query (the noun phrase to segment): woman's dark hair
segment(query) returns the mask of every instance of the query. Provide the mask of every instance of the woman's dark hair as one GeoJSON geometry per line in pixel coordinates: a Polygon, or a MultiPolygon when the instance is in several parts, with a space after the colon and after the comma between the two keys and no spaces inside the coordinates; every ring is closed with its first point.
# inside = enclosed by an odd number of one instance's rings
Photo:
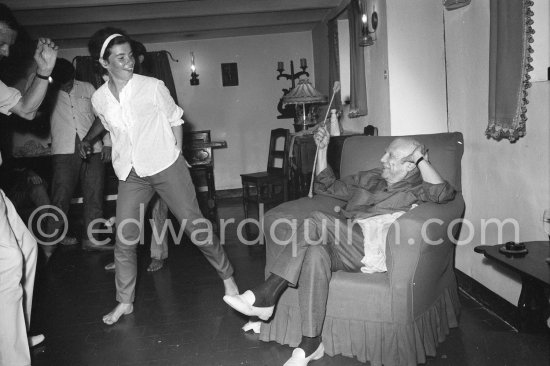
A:
{"type": "Polygon", "coordinates": [[[1,3],[0,4],[0,22],[4,23],[5,24],[11,29],[15,31],[19,31],[20,27],[19,24],[13,15],[11,11],[5,4],[1,3]]]}
{"type": "Polygon", "coordinates": [[[111,27],[107,27],[99,30],[94,33],[91,37],[88,43],[88,48],[90,55],[93,59],[96,72],[101,75],[106,73],[105,69],[99,64],[99,61],[101,49],[105,40],[110,36],[117,33],[122,35],[112,39],[108,44],[102,58],[107,61],[111,53],[111,48],[115,45],[127,43],[131,44],[131,40],[123,30],[118,28],[111,27]]]}
{"type": "Polygon", "coordinates": [[[131,43],[132,50],[135,60],[134,72],[139,74],[144,75],[150,76],[150,71],[151,69],[149,57],[147,57],[147,52],[146,48],[142,43],[138,41],[132,40],[131,43]],[[143,60],[141,63],[138,56],[143,56],[143,60]]]}
{"type": "Polygon", "coordinates": [[[0,63],[0,78],[6,85],[12,85],[22,78],[25,77],[28,69],[31,65],[33,61],[33,55],[35,48],[35,44],[30,37],[24,28],[20,26],[10,9],[4,4],[0,2],[0,23],[17,32],[17,37],[15,43],[10,49],[10,56],[1,60],[0,63]]]}

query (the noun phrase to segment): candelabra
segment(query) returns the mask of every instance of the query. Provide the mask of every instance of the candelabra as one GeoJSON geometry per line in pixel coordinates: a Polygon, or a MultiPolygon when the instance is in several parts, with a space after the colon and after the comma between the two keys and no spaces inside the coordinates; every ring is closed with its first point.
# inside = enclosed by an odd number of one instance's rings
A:
{"type": "Polygon", "coordinates": [[[303,70],[295,73],[294,68],[294,64],[292,60],[290,62],[290,74],[284,74],[284,64],[281,60],[277,64],[277,71],[280,73],[277,76],[277,80],[284,78],[291,81],[291,88],[287,89],[282,89],[283,93],[283,97],[281,97],[277,106],[277,109],[280,114],[276,119],[283,119],[294,118],[296,115],[296,109],[295,105],[289,104],[283,107],[283,99],[289,92],[295,88],[295,80],[300,78],[301,76],[305,76],[309,77],[309,73],[306,71],[307,67],[307,62],[305,58],[300,58],[300,68],[303,70]]]}

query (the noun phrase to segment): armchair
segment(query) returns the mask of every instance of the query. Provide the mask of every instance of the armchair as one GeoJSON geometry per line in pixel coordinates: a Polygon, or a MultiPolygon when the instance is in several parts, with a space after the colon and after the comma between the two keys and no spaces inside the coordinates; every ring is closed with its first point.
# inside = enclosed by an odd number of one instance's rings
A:
{"type": "MultiPolygon", "coordinates": [[[[394,223],[388,233],[386,243],[387,272],[370,274],[340,272],[334,273],[330,285],[326,316],[322,334],[325,353],[331,356],[339,354],[356,358],[363,362],[369,361],[372,366],[413,365],[426,362],[426,356],[435,356],[437,344],[444,340],[451,327],[456,327],[460,307],[454,270],[454,244],[446,232],[449,227],[454,237],[458,235],[459,226],[453,221],[463,216],[465,206],[461,193],[461,160],[463,152],[463,139],[461,133],[443,133],[412,136],[428,147],[431,162],[442,176],[458,190],[455,200],[445,204],[424,203],[401,216],[397,221],[399,227],[394,223]],[[439,240],[441,244],[435,245],[428,243],[439,240]],[[423,226],[427,236],[422,236],[423,226]]],[[[344,202],[330,197],[314,196],[284,203],[266,213],[264,224],[266,239],[266,276],[272,263],[283,247],[275,243],[274,237],[283,242],[291,236],[291,229],[284,225],[278,225],[272,234],[269,227],[278,218],[302,220],[315,210],[332,212],[335,206],[342,206],[344,202]]],[[[301,339],[301,324],[297,290],[289,287],[279,301],[271,320],[261,326],[260,339],[264,341],[274,341],[296,347],[301,339]]],[[[340,169],[340,177],[377,167],[385,149],[394,137],[382,136],[354,136],[347,138],[342,147],[340,169]]]]}

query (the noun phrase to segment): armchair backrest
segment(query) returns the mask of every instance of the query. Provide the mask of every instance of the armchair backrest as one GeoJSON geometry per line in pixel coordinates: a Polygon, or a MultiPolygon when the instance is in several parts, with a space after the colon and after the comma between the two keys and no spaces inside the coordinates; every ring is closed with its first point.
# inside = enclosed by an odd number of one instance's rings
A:
{"type": "MultiPolygon", "coordinates": [[[[429,150],[429,160],[441,175],[445,179],[459,191],[461,191],[461,160],[463,153],[463,137],[461,133],[457,132],[451,133],[443,133],[419,135],[409,135],[425,145],[429,150]]],[[[395,136],[353,136],[346,139],[342,149],[340,169],[340,178],[361,171],[369,170],[380,166],[380,159],[384,152],[395,136]]]]}
{"type": "MultiPolygon", "coordinates": [[[[386,245],[386,259],[392,294],[391,308],[394,321],[407,323],[426,310],[452,281],[454,263],[453,258],[454,246],[447,234],[448,225],[455,219],[460,218],[464,211],[464,203],[461,193],[461,160],[463,153],[463,137],[460,132],[409,136],[426,145],[429,150],[429,160],[441,175],[445,179],[459,191],[455,200],[446,204],[425,203],[401,216],[389,230],[386,245]],[[426,232],[427,238],[423,238],[422,227],[426,221],[436,217],[442,225],[429,225],[426,232]],[[428,237],[430,241],[441,240],[439,245],[433,245],[427,242],[428,237]]],[[[380,159],[387,147],[395,137],[385,136],[355,136],[347,138],[343,146],[340,168],[341,177],[362,171],[380,167],[380,159]]]]}

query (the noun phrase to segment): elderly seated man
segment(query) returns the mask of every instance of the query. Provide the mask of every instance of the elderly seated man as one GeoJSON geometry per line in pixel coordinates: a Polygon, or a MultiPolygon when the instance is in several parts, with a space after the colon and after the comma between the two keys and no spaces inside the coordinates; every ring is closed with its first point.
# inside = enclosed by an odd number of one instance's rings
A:
{"type": "Polygon", "coordinates": [[[394,216],[408,210],[416,203],[425,202],[446,203],[455,197],[455,189],[442,178],[429,162],[426,148],[412,138],[395,138],[387,148],[381,159],[382,167],[362,172],[337,180],[327,162],[327,151],[329,135],[325,128],[319,128],[314,136],[318,149],[318,159],[314,186],[316,194],[328,195],[347,201],[346,205],[340,212],[330,213],[315,211],[297,228],[291,244],[286,246],[269,270],[270,274],[266,281],[258,286],[239,295],[225,296],[224,301],[234,309],[246,315],[258,317],[263,320],[269,319],[280,296],[288,286],[297,286],[302,323],[302,341],[284,366],[306,366],[309,361],[321,358],[324,354],[321,334],[324,321],[330,280],[333,272],[340,270],[359,273],[364,264],[365,249],[364,232],[360,225],[353,225],[358,221],[381,215],[394,216]]]}

